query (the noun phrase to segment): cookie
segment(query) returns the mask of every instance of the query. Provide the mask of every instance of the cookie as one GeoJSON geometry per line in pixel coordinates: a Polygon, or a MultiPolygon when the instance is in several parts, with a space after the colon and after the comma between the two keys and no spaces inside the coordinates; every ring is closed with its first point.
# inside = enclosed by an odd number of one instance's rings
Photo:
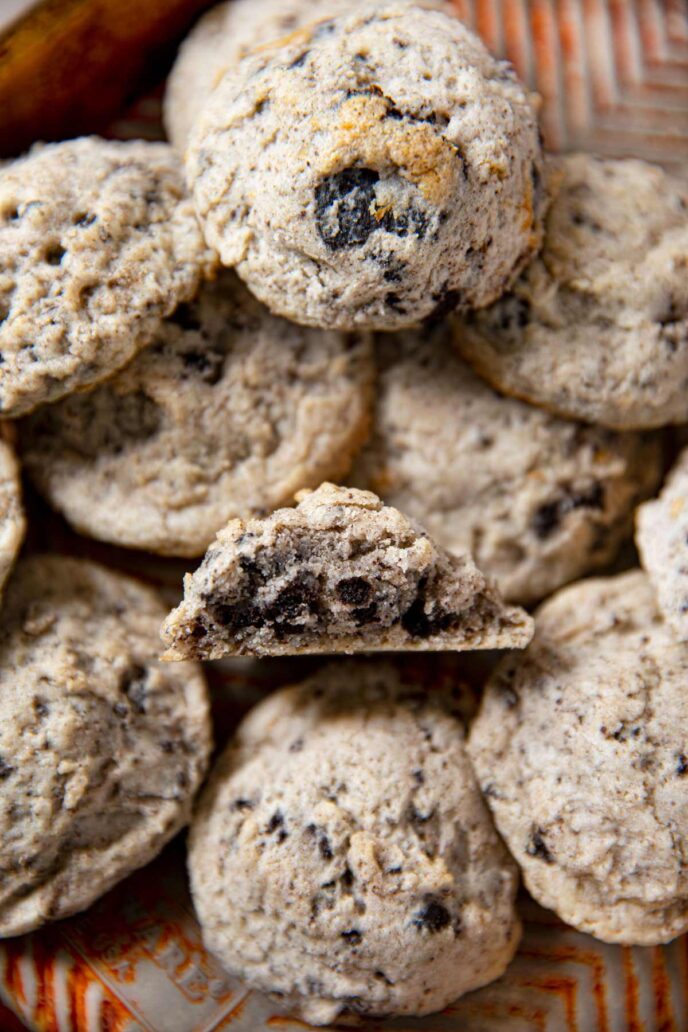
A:
{"type": "Polygon", "coordinates": [[[539,903],[556,911],[564,921],[607,942],[643,945],[665,943],[688,930],[688,749],[687,647],[677,642],[659,614],[650,582],[640,570],[613,578],[583,581],[558,593],[536,613],[536,635],[527,652],[506,659],[489,681],[480,713],[472,729],[468,750],[501,835],[520,866],[526,886],[539,903]]]}
{"type": "Polygon", "coordinates": [[[499,389],[564,416],[620,429],[649,428],[688,421],[688,192],[686,185],[656,166],[633,160],[608,160],[577,153],[564,158],[564,180],[549,212],[543,250],[524,272],[512,290],[491,307],[456,325],[456,343],[462,355],[490,382],[499,389]]]}
{"type": "Polygon", "coordinates": [[[423,1015],[439,1010],[461,995],[500,976],[513,956],[521,931],[514,907],[516,871],[493,827],[465,751],[462,729],[447,695],[426,692],[423,683],[408,680],[387,664],[342,662],[328,666],[304,683],[270,695],[245,718],[202,795],[190,836],[189,865],[193,897],[207,946],[230,972],[258,989],[277,994],[284,1006],[316,1024],[330,1025],[343,1010],[362,1015],[423,1015]]]}
{"type": "Polygon", "coordinates": [[[660,481],[662,466],[661,446],[656,435],[623,434],[562,420],[531,406],[492,391],[454,352],[446,324],[431,331],[410,331],[381,338],[377,350],[379,373],[373,436],[355,465],[354,482],[375,491],[384,501],[419,521],[438,544],[450,551],[470,550],[480,570],[496,580],[505,599],[522,604],[532,604],[571,580],[611,562],[621,543],[631,535],[635,504],[652,493],[660,481]]]}
{"type": "Polygon", "coordinates": [[[636,541],[642,563],[656,592],[659,607],[665,619],[680,641],[688,641],[688,450],[684,450],[680,456],[659,498],[640,507],[637,513],[636,541]]]}
{"type": "Polygon", "coordinates": [[[151,338],[178,303],[192,298],[210,261],[174,153],[167,145],[142,142],[123,143],[85,138],[34,148],[28,156],[0,169],[0,415],[14,417],[101,381],[126,364],[151,338]]]}
{"type": "Polygon", "coordinates": [[[214,89],[191,136],[186,156],[188,179],[208,241],[270,309],[301,323],[336,328],[396,329],[462,307],[486,304],[498,297],[540,245],[543,216],[548,203],[535,111],[509,64],[492,58],[481,42],[455,18],[408,3],[362,4],[346,15],[305,28],[275,45],[263,47],[226,74],[214,89]]]}
{"type": "Polygon", "coordinates": [[[5,591],[0,642],[0,937],[18,935],[86,908],[124,876],[151,860],[189,819],[192,800],[205,771],[210,749],[209,713],[203,676],[194,663],[178,668],[157,662],[157,633],[164,609],[155,594],[135,581],[87,561],[39,555],[20,562],[5,591]]]}
{"type": "Polygon", "coordinates": [[[214,283],[205,284],[195,301],[179,307],[161,326],[153,343],[114,379],[86,395],[76,395],[37,412],[23,423],[21,436],[24,462],[39,489],[79,530],[103,540],[171,555],[200,556],[230,518],[266,513],[291,502],[296,491],[345,474],[368,429],[373,364],[369,340],[358,336],[301,328],[271,315],[246,289],[233,272],[227,271],[214,283]]]}
{"type": "Polygon", "coordinates": [[[233,520],[220,532],[195,573],[186,575],[184,601],[169,616],[163,628],[167,659],[201,658],[216,659],[226,655],[267,655],[410,650],[435,651],[524,647],[532,637],[532,621],[522,609],[506,606],[466,552],[453,557],[436,546],[425,532],[396,510],[385,506],[370,492],[324,484],[315,491],[301,491],[296,508],[278,510],[264,520],[233,520]]]}
{"type": "Polygon", "coordinates": [[[0,436],[0,592],[12,569],[24,539],[26,524],[22,503],[20,473],[18,464],[12,448],[0,436]]]}

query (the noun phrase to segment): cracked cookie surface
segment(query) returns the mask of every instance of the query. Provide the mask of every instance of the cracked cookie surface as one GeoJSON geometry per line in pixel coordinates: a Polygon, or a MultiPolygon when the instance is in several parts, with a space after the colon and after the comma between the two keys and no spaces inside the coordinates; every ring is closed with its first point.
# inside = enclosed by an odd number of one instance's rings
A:
{"type": "Polygon", "coordinates": [[[369,492],[323,484],[315,491],[301,491],[296,508],[278,510],[264,520],[232,521],[220,532],[196,572],[185,577],[183,603],[169,615],[162,630],[167,659],[194,658],[214,659],[227,655],[277,655],[376,651],[439,651],[524,647],[532,636],[532,620],[522,609],[506,605],[466,552],[453,557],[435,545],[419,526],[369,492]]]}
{"type": "Polygon", "coordinates": [[[658,603],[665,619],[681,641],[688,641],[688,450],[683,450],[659,497],[640,507],[637,513],[636,543],[641,557],[641,563],[648,575],[657,594],[658,603]]]}
{"type": "Polygon", "coordinates": [[[606,160],[579,153],[563,157],[563,181],[548,214],[543,249],[507,294],[491,307],[456,325],[456,342],[462,355],[490,382],[500,389],[564,416],[621,429],[641,429],[688,421],[688,188],[657,166],[634,160],[606,160]]]}
{"type": "Polygon", "coordinates": [[[193,797],[205,772],[211,744],[206,688],[200,668],[190,663],[178,669],[158,662],[158,630],[165,609],[156,595],[140,583],[89,562],[54,556],[39,556],[21,561],[6,588],[0,632],[0,872],[0,937],[18,935],[86,908],[128,873],[150,861],[189,819],[193,797]]]}
{"type": "Polygon", "coordinates": [[[624,434],[563,420],[515,399],[497,394],[461,360],[451,345],[447,324],[434,329],[380,337],[376,347],[378,371],[373,435],[354,465],[352,482],[373,490],[386,502],[419,521],[438,544],[450,551],[469,550],[481,571],[495,579],[505,599],[522,604],[533,604],[574,578],[611,562],[621,542],[632,534],[633,508],[656,488],[662,472],[662,452],[657,435],[624,434]]]}
{"type": "Polygon", "coordinates": [[[207,946],[232,973],[263,990],[281,995],[284,1004],[314,1023],[329,1024],[345,1009],[362,1015],[425,1014],[441,1009],[462,994],[499,977],[513,956],[521,931],[515,909],[516,869],[494,830],[465,751],[463,731],[450,694],[432,690],[386,663],[344,661],[328,666],[304,683],[272,694],[246,717],[203,793],[191,831],[189,863],[193,896],[207,946]]]}
{"type": "Polygon", "coordinates": [[[535,113],[511,66],[492,58],[479,40],[455,18],[411,4],[359,5],[350,14],[303,28],[288,39],[254,52],[217,84],[191,137],[186,157],[187,173],[207,239],[269,308],[300,323],[342,328],[393,329],[443,315],[457,306],[484,305],[497,298],[539,246],[548,199],[535,113]]]}
{"type": "Polygon", "coordinates": [[[470,734],[469,751],[499,831],[522,870],[525,884],[535,899],[575,927],[608,942],[643,945],[665,943],[688,930],[688,868],[685,862],[688,839],[688,702],[685,687],[688,674],[688,647],[677,642],[659,613],[649,580],[642,571],[634,571],[614,578],[584,581],[561,591],[536,612],[536,635],[526,653],[505,659],[488,683],[482,707],[470,734]]]}
{"type": "Polygon", "coordinates": [[[174,153],[168,145],[143,142],[120,143],[90,137],[35,147],[27,156],[0,169],[0,415],[14,417],[103,380],[125,364],[152,339],[162,319],[196,292],[203,270],[213,264],[204,242],[174,153]]]}
{"type": "MultiPolygon", "coordinates": [[[[312,22],[324,20],[353,9],[362,0],[227,0],[213,8],[201,17],[181,45],[178,56],[167,80],[164,107],[164,121],[169,139],[180,153],[184,152],[190,134],[201,114],[205,102],[225,71],[231,68],[254,49],[282,38],[312,22]]],[[[451,12],[451,5],[422,3],[451,12]]]]}
{"type": "Polygon", "coordinates": [[[352,456],[368,432],[373,366],[370,342],[361,336],[303,328],[271,315],[229,270],[205,285],[193,301],[181,306],[162,325],[152,344],[116,377],[88,394],[73,396],[34,414],[23,423],[20,437],[24,464],[41,492],[81,531],[114,543],[170,555],[201,556],[219,529],[231,518],[261,514],[290,503],[297,491],[346,474],[352,456]]]}

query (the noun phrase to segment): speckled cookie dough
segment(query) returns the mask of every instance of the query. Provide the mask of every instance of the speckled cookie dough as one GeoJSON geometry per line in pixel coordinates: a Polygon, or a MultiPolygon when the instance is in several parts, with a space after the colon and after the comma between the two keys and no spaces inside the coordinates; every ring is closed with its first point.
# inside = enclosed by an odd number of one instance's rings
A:
{"type": "Polygon", "coordinates": [[[665,619],[681,641],[688,641],[688,448],[681,455],[658,499],[647,503],[638,509],[636,540],[642,563],[656,592],[659,606],[665,619]]]}
{"type": "MultiPolygon", "coordinates": [[[[183,153],[192,129],[198,120],[208,96],[223,74],[255,48],[275,41],[314,21],[322,21],[360,6],[362,0],[228,0],[217,5],[201,17],[180,47],[179,53],[167,81],[164,105],[164,121],[168,136],[177,150],[183,153]]],[[[423,2],[421,6],[453,11],[450,4],[423,2]]]]}
{"type": "Polygon", "coordinates": [[[542,222],[548,201],[535,112],[509,64],[492,58],[481,42],[454,17],[407,3],[357,4],[354,12],[298,31],[287,41],[257,50],[217,84],[191,137],[187,153],[187,174],[208,241],[271,310],[301,323],[340,328],[397,329],[460,307],[485,305],[500,295],[540,245],[542,222]]]}
{"type": "Polygon", "coordinates": [[[314,1023],[329,1025],[343,1010],[364,1015],[424,1015],[443,1008],[459,996],[500,976],[513,956],[521,931],[514,907],[517,873],[492,825],[465,751],[462,729],[447,695],[428,692],[386,664],[344,662],[329,666],[303,684],[273,694],[246,717],[205,790],[191,831],[189,861],[193,897],[207,946],[231,972],[251,985],[279,996],[284,1006],[314,1023]]]}
{"type": "Polygon", "coordinates": [[[476,567],[467,552],[453,557],[436,546],[422,529],[393,508],[386,507],[370,492],[323,484],[318,490],[300,492],[296,508],[278,510],[265,520],[232,521],[220,532],[197,571],[186,576],[184,601],[169,616],[163,628],[167,659],[199,658],[214,659],[231,654],[264,655],[412,650],[433,651],[525,647],[532,635],[532,621],[523,610],[505,605],[496,591],[476,567]]]}
{"type": "Polygon", "coordinates": [[[273,316],[252,296],[233,272],[226,270],[215,283],[205,284],[196,300],[182,306],[162,325],[152,345],[106,385],[40,410],[23,423],[20,435],[24,463],[38,487],[77,529],[107,541],[170,555],[200,556],[230,518],[263,514],[290,503],[298,490],[346,475],[352,457],[368,433],[373,365],[370,343],[365,337],[303,328],[273,316]]]}
{"type": "Polygon", "coordinates": [[[564,180],[548,215],[544,248],[509,293],[488,309],[457,325],[456,342],[462,354],[486,379],[500,389],[569,418],[580,419],[618,429],[648,428],[688,421],[688,187],[657,166],[634,160],[605,160],[578,153],[564,158],[564,180]]]}
{"type": "Polygon", "coordinates": [[[103,380],[125,364],[152,339],[162,319],[195,293],[203,271],[211,265],[174,151],[166,145],[143,142],[119,143],[90,137],[34,148],[27,156],[0,170],[0,415],[14,417],[103,380]]]}
{"type": "Polygon", "coordinates": [[[583,581],[558,593],[536,613],[536,636],[527,652],[505,659],[491,679],[468,748],[500,833],[520,866],[527,888],[539,903],[556,911],[568,923],[607,942],[643,945],[665,943],[688,930],[688,692],[688,647],[677,642],[658,612],[652,588],[644,572],[635,571],[613,578],[583,581]]]}
{"type": "Polygon", "coordinates": [[[22,502],[21,491],[20,470],[12,448],[0,436],[0,594],[12,569],[24,539],[26,523],[22,502]]]}
{"type": "Polygon", "coordinates": [[[127,874],[151,860],[190,818],[191,802],[205,772],[211,744],[206,688],[200,669],[192,663],[176,668],[157,662],[159,625],[164,611],[158,596],[137,582],[86,561],[40,555],[20,562],[5,591],[0,641],[0,937],[18,935],[86,908],[127,874]]]}
{"type": "Polygon", "coordinates": [[[623,434],[562,420],[524,403],[495,393],[455,354],[446,324],[437,329],[382,336],[377,347],[379,369],[374,433],[355,466],[353,481],[376,492],[384,501],[419,521],[438,544],[452,551],[470,550],[480,570],[495,579],[505,599],[522,604],[532,604],[571,580],[612,561],[621,542],[631,536],[634,506],[656,489],[662,473],[662,452],[657,435],[623,434]]]}

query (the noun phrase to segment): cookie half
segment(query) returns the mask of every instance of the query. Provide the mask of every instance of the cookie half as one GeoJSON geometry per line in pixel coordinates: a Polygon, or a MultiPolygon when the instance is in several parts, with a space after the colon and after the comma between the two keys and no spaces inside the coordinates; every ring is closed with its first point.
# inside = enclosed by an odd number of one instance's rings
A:
{"type": "Polygon", "coordinates": [[[14,417],[103,380],[125,364],[152,339],[163,318],[195,293],[205,268],[211,265],[173,150],[166,145],[143,142],[119,143],[91,137],[36,147],[25,157],[0,169],[0,415],[14,417]]]}
{"type": "Polygon", "coordinates": [[[187,174],[207,240],[271,310],[301,323],[340,329],[395,329],[463,307],[487,304],[499,296],[539,247],[548,199],[535,110],[509,63],[493,59],[477,36],[444,12],[405,3],[357,4],[350,13],[306,27],[288,38],[254,52],[216,85],[191,136],[186,154],[187,174]]]}
{"type": "Polygon", "coordinates": [[[636,540],[642,564],[647,573],[657,594],[658,603],[665,619],[681,641],[688,641],[688,449],[680,457],[659,497],[638,508],[636,540]]]}
{"type": "Polygon", "coordinates": [[[564,416],[620,429],[636,429],[688,422],[688,189],[659,167],[635,160],[610,160],[577,153],[563,158],[564,180],[549,212],[543,249],[508,294],[492,306],[456,326],[456,343],[461,353],[481,375],[499,389],[564,416]]]}
{"type": "Polygon", "coordinates": [[[216,659],[229,654],[265,655],[410,650],[440,651],[524,647],[532,637],[532,621],[522,609],[505,605],[496,591],[477,568],[467,552],[453,557],[435,545],[422,529],[393,508],[386,507],[370,492],[324,484],[315,491],[302,492],[296,508],[279,510],[264,520],[232,521],[219,533],[198,570],[185,578],[185,600],[170,614],[163,628],[167,659],[198,658],[216,659]]]}
{"type": "Polygon", "coordinates": [[[353,456],[368,432],[373,366],[370,342],[363,337],[301,328],[271,315],[248,291],[232,272],[226,271],[213,283],[206,283],[194,301],[181,306],[161,325],[152,344],[115,378],[88,394],[75,396],[35,413],[22,426],[21,440],[24,462],[39,490],[81,531],[106,541],[169,555],[200,556],[229,518],[264,514],[290,502],[297,491],[346,474],[353,456]]]}
{"type": "Polygon", "coordinates": [[[560,419],[530,405],[496,393],[455,353],[446,324],[435,329],[380,337],[377,345],[378,379],[373,434],[356,463],[352,481],[376,492],[384,501],[418,520],[438,544],[454,552],[469,550],[482,572],[495,579],[503,595],[510,601],[531,605],[573,579],[611,562],[622,542],[631,536],[635,506],[655,490],[662,474],[662,451],[658,435],[623,434],[560,419]]]}
{"type": "Polygon", "coordinates": [[[20,562],[5,591],[0,643],[0,937],[17,935],[84,909],[126,875],[151,860],[190,818],[191,804],[206,769],[211,743],[208,706],[203,676],[195,664],[173,667],[157,662],[159,624],[164,612],[158,596],[137,582],[86,561],[40,555],[20,562]]]}
{"type": "Polygon", "coordinates": [[[514,907],[517,873],[491,822],[465,751],[462,728],[448,694],[431,691],[386,663],[342,662],[328,666],[305,683],[272,694],[248,715],[220,761],[202,798],[191,830],[189,859],[192,893],[206,944],[232,974],[267,992],[279,994],[282,1005],[317,1024],[330,1025],[343,1010],[369,1016],[420,1015],[439,1010],[463,994],[500,976],[513,956],[521,931],[514,907]]]}
{"type": "Polygon", "coordinates": [[[665,943],[688,930],[688,868],[684,860],[688,846],[688,737],[688,646],[678,643],[658,611],[652,587],[644,573],[635,571],[614,578],[583,581],[558,593],[537,611],[535,639],[524,653],[505,659],[488,683],[481,711],[471,731],[469,750],[483,790],[503,838],[521,868],[527,888],[539,903],[556,911],[564,921],[607,942],[640,945],[665,943]]]}

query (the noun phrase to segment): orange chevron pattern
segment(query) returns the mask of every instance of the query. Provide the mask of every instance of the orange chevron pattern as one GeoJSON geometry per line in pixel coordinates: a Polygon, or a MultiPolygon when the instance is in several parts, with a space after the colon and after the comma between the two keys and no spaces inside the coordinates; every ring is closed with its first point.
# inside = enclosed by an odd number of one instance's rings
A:
{"type": "MultiPolygon", "coordinates": [[[[277,1013],[273,1004],[227,977],[203,948],[186,890],[181,847],[173,845],[154,865],[129,879],[87,913],[28,937],[0,943],[0,995],[11,1011],[0,1005],[0,1032],[12,1032],[23,1025],[37,1032],[296,1032],[309,1026],[277,1013]]],[[[522,78],[543,97],[541,119],[548,146],[555,150],[581,148],[608,154],[637,156],[685,168],[688,162],[688,3],[684,0],[454,0],[459,15],[483,37],[492,50],[512,61],[522,78]]],[[[524,896],[521,904],[525,936],[515,960],[503,978],[428,1020],[366,1023],[367,1032],[585,1032],[688,1032],[688,936],[660,949],[610,947],[572,930],[524,896]]],[[[186,563],[164,561],[80,539],[41,507],[30,524],[41,527],[36,548],[86,555],[154,583],[174,604],[186,563]]],[[[222,740],[240,714],[267,689],[300,677],[312,664],[299,660],[221,663],[212,672],[218,740],[222,740]]],[[[136,102],[111,128],[111,136],[161,138],[160,89],[136,102]]]]}

